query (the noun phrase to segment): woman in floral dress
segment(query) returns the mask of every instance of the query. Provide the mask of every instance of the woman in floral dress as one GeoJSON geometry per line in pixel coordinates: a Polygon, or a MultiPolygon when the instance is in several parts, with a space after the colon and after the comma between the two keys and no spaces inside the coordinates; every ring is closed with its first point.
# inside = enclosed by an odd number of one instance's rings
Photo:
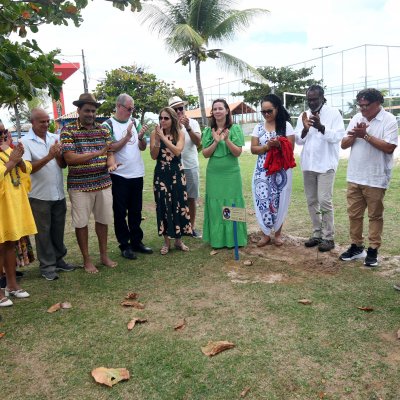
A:
{"type": "Polygon", "coordinates": [[[150,152],[152,159],[157,160],[156,166],[154,172],[154,178],[153,182],[156,207],[158,231],[159,236],[163,235],[164,239],[164,244],[159,252],[163,255],[168,253],[170,249],[170,239],[175,239],[175,248],[184,251],[190,250],[181,240],[182,235],[191,235],[192,231],[187,200],[186,183],[186,179],[181,162],[181,155],[184,145],[184,133],[180,131],[178,117],[175,111],[171,107],[166,107],[160,111],[159,118],[160,123],[151,134],[150,141],[150,152]]]}
{"type": "Polygon", "coordinates": [[[267,172],[264,167],[264,163],[269,150],[273,147],[281,147],[277,136],[284,136],[291,142],[293,149],[295,139],[293,127],[290,123],[290,117],[286,109],[283,107],[281,99],[275,95],[271,94],[264,97],[261,102],[261,112],[265,120],[258,124],[253,130],[251,142],[251,152],[258,155],[252,182],[252,187],[254,204],[257,220],[264,235],[257,244],[259,248],[271,242],[271,231],[274,230],[275,234],[274,244],[278,246],[283,244],[281,233],[282,226],[287,214],[292,190],[292,169],[283,169],[271,175],[267,175],[267,172]]]}

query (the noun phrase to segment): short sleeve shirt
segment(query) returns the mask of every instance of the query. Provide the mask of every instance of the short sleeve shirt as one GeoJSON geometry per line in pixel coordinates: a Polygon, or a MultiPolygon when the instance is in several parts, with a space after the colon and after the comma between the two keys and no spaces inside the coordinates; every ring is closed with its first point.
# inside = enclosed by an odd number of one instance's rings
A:
{"type": "MultiPolygon", "coordinates": [[[[95,123],[92,129],[88,129],[80,125],[79,120],[65,126],[61,132],[61,142],[63,146],[63,153],[70,151],[79,154],[83,154],[98,151],[112,142],[110,132],[106,129],[95,123]]],[[[84,163],[76,165],[69,165],[68,169],[67,188],[82,191],[92,191],[101,190],[111,186],[111,180],[110,175],[107,169],[107,154],[95,157],[84,163]]]]}
{"type": "MultiPolygon", "coordinates": [[[[182,126],[181,129],[185,135],[185,143],[184,148],[182,152],[182,158],[181,158],[184,169],[190,169],[197,168],[199,165],[198,156],[198,152],[196,144],[192,140],[189,134],[184,126],[182,126]]],[[[192,131],[192,132],[196,132],[200,134],[201,130],[198,122],[193,119],[189,119],[189,125],[192,131]]]]}

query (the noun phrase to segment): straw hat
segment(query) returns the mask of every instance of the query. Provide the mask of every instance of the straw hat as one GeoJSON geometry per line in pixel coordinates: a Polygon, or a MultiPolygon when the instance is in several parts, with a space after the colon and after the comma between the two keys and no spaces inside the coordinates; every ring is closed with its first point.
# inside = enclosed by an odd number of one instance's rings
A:
{"type": "Polygon", "coordinates": [[[188,104],[188,102],[187,101],[183,101],[179,96],[174,96],[170,98],[168,104],[169,102],[169,107],[171,107],[184,106],[188,104]]]}

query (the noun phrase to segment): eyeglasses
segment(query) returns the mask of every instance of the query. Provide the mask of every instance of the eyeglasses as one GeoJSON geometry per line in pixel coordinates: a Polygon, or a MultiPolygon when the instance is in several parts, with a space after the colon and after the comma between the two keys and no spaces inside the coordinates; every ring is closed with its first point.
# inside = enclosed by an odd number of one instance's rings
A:
{"type": "Polygon", "coordinates": [[[266,114],[271,115],[274,111],[274,109],[269,109],[265,110],[262,110],[261,113],[265,116],[266,114]]]}
{"type": "Polygon", "coordinates": [[[122,104],[118,104],[121,106],[129,112],[131,113],[136,110],[135,107],[129,107],[129,108],[122,104]]]}
{"type": "Polygon", "coordinates": [[[371,104],[372,103],[367,103],[365,104],[357,104],[357,107],[360,109],[367,109],[371,104]]]}
{"type": "Polygon", "coordinates": [[[166,121],[170,120],[170,117],[164,117],[160,116],[159,119],[159,121],[165,120],[166,121]]]}
{"type": "Polygon", "coordinates": [[[182,105],[181,107],[177,107],[173,108],[176,112],[181,112],[185,109],[184,108],[182,105]]]}

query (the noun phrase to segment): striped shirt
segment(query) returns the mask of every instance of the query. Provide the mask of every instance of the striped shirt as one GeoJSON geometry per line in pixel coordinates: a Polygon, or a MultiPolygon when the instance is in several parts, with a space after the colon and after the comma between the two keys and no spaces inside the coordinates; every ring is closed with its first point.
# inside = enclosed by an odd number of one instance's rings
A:
{"type": "MultiPolygon", "coordinates": [[[[79,154],[83,154],[101,150],[106,145],[112,142],[110,133],[107,129],[103,128],[99,124],[95,123],[92,129],[88,129],[80,125],[79,119],[63,127],[61,134],[61,141],[63,148],[63,153],[70,151],[79,154]]],[[[68,165],[67,189],[83,191],[92,191],[101,190],[111,186],[111,179],[107,167],[107,154],[95,157],[84,163],[76,165],[68,165]]]]}

